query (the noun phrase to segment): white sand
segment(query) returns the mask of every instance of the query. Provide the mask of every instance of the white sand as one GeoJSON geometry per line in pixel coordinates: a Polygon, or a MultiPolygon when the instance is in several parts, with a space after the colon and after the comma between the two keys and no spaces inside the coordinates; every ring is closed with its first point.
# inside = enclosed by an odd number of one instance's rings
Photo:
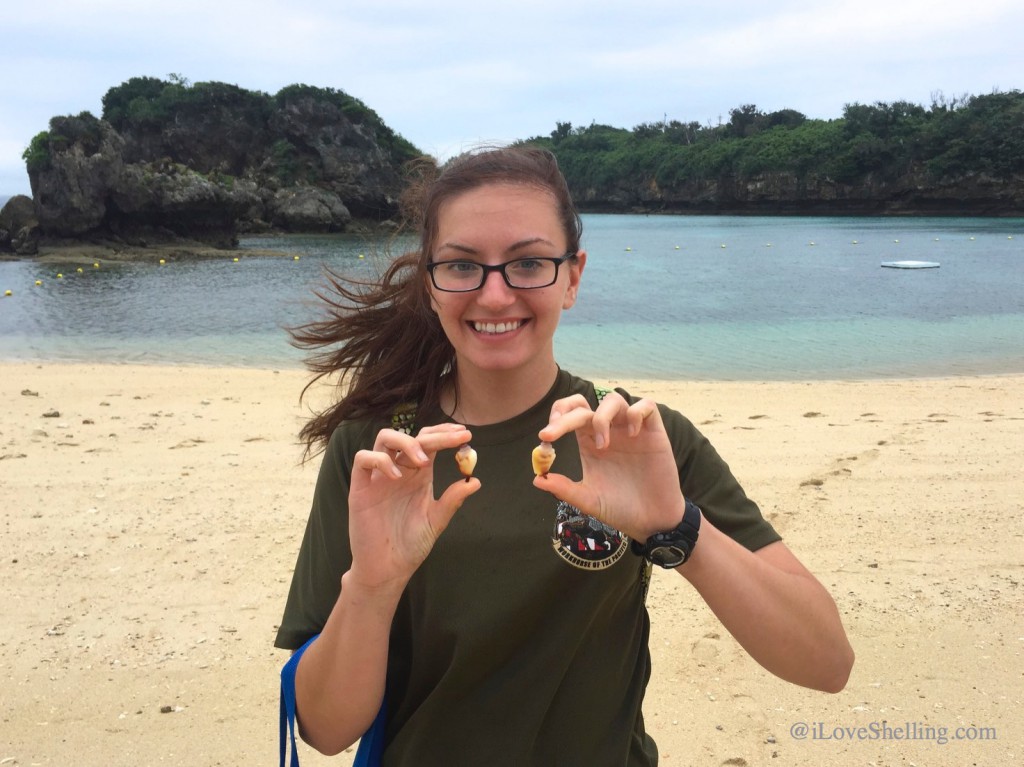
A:
{"type": "MultiPolygon", "coordinates": [[[[5,609],[0,627],[0,765],[276,764],[279,669],[286,655],[272,647],[319,462],[303,465],[295,437],[303,415],[297,399],[306,375],[297,371],[0,363],[0,487],[3,503],[0,561],[5,609]]],[[[1024,760],[1024,633],[1021,584],[1024,555],[1024,376],[872,382],[750,383],[611,382],[654,397],[686,413],[708,435],[793,550],[833,592],[858,656],[847,690],[833,696],[789,686],[761,670],[724,631],[682,578],[659,572],[650,594],[655,668],[644,712],[666,765],[1010,765],[1024,760]],[[832,740],[794,739],[790,728],[803,721],[832,735],[835,728],[874,728],[832,740]],[[957,727],[994,728],[994,740],[954,741],[957,727]]],[[[350,764],[352,753],[329,761],[302,747],[303,765],[350,764]]]]}

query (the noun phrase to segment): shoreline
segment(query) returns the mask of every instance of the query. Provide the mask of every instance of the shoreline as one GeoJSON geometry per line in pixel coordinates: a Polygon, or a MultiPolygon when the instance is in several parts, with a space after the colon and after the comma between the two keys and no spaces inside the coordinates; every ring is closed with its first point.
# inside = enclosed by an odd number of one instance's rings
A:
{"type": "MultiPolygon", "coordinates": [[[[656,388],[681,385],[781,385],[898,383],[915,381],[930,382],[948,382],[967,379],[1004,378],[1024,377],[1024,363],[1009,362],[1005,369],[956,372],[940,372],[846,375],[787,377],[754,376],[749,377],[696,376],[682,377],[590,374],[581,366],[567,366],[572,372],[602,385],[618,381],[652,383],[656,388]]],[[[52,366],[107,367],[121,368],[206,370],[213,371],[257,371],[296,374],[309,378],[313,376],[300,359],[292,359],[282,356],[273,365],[265,362],[238,363],[186,360],[90,359],[87,351],[82,358],[57,358],[0,357],[0,370],[5,366],[30,366],[40,368],[52,366]]]]}
{"type": "MultiPolygon", "coordinates": [[[[6,511],[0,547],[0,575],[7,586],[7,619],[0,628],[0,661],[8,681],[3,759],[15,764],[237,764],[269,759],[277,747],[278,674],[287,654],[271,648],[321,461],[303,462],[296,434],[308,412],[331,395],[326,385],[313,386],[305,405],[298,398],[310,375],[302,369],[0,361],[0,476],[6,511]]],[[[1024,375],[1003,374],[859,381],[719,382],[620,378],[607,381],[681,410],[704,432],[791,548],[834,596],[858,657],[847,690],[830,696],[779,683],[748,658],[684,580],[672,573],[656,573],[649,596],[653,672],[643,712],[664,764],[835,765],[900,762],[1015,763],[1024,734],[1014,703],[1024,698],[1020,627],[1024,596],[1019,574],[1024,485],[1019,453],[1024,436],[1024,375]],[[796,723],[822,723],[826,730],[878,726],[884,721],[948,729],[949,743],[926,739],[815,738],[793,736],[796,723]],[[955,726],[994,727],[995,740],[953,741],[955,726]]],[[[304,765],[350,765],[355,750],[330,760],[300,745],[304,765]]]]}

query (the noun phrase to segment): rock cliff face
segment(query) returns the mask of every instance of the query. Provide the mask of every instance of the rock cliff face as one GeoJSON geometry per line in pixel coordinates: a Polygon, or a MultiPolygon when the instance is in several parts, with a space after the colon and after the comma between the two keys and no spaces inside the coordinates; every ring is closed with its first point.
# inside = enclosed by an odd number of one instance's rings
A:
{"type": "Polygon", "coordinates": [[[811,173],[801,176],[794,173],[763,174],[744,179],[695,180],[670,187],[661,187],[652,181],[634,186],[622,185],[576,188],[570,178],[570,186],[582,209],[593,211],[634,211],[705,214],[876,215],[914,215],[1019,216],[1024,210],[1024,177],[1006,180],[977,173],[945,183],[926,180],[924,172],[911,171],[893,182],[870,177],[857,185],[843,184],[827,177],[811,173]]]}
{"type": "MultiPolygon", "coordinates": [[[[402,183],[401,164],[419,154],[413,146],[389,129],[371,109],[340,91],[293,85],[272,97],[221,83],[186,84],[138,77],[106,93],[103,120],[88,114],[52,118],[49,131],[37,135],[25,156],[33,195],[33,220],[26,220],[23,201],[18,209],[20,253],[31,252],[33,241],[67,238],[96,241],[123,241],[134,245],[188,239],[229,248],[243,231],[344,231],[354,220],[383,221],[395,216],[402,183]]],[[[14,250],[15,233],[7,226],[0,235],[0,249],[14,250]]]]}

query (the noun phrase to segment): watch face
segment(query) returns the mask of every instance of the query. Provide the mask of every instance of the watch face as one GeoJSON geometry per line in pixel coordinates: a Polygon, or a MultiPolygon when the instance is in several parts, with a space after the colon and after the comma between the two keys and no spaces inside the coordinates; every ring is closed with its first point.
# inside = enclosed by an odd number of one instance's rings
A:
{"type": "Polygon", "coordinates": [[[650,551],[649,556],[652,563],[664,568],[673,568],[678,566],[685,562],[687,558],[687,554],[685,550],[679,547],[669,545],[656,547],[650,551]]]}

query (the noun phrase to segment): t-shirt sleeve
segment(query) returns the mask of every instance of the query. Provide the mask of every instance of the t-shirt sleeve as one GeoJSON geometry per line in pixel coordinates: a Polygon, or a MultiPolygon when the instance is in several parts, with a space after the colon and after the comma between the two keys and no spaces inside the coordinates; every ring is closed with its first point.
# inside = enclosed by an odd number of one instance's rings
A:
{"type": "Polygon", "coordinates": [[[275,647],[296,650],[311,637],[320,632],[336,602],[340,591],[340,578],[351,566],[351,554],[348,537],[348,493],[353,458],[357,449],[357,434],[354,428],[343,425],[332,435],[322,461],[316,484],[311,510],[297,559],[283,617],[275,641],[275,647]]]}
{"type": "Polygon", "coordinates": [[[680,486],[685,497],[698,505],[706,518],[717,528],[751,551],[780,540],[780,536],[763,516],[757,504],[748,497],[728,466],[707,438],[685,417],[670,408],[659,406],[673,449],[679,469],[680,486]]]}

